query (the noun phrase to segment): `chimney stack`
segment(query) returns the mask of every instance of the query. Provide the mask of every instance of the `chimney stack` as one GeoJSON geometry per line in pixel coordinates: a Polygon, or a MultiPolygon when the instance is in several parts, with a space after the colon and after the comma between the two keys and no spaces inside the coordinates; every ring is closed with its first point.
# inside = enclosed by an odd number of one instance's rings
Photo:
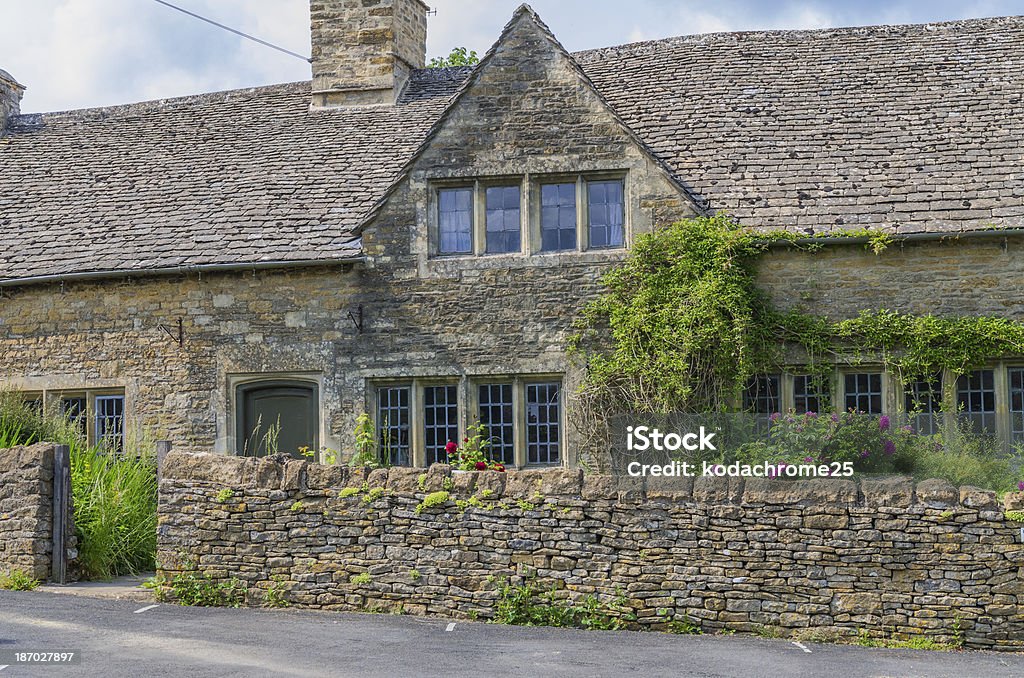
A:
{"type": "Polygon", "coordinates": [[[8,73],[0,68],[0,135],[2,135],[7,126],[8,121],[13,117],[20,114],[20,103],[25,87],[19,83],[8,73]]]}
{"type": "Polygon", "coordinates": [[[426,53],[426,30],[428,6],[420,0],[311,0],[312,70],[312,103],[314,107],[328,107],[394,104],[406,83],[412,69],[424,68],[426,53]]]}

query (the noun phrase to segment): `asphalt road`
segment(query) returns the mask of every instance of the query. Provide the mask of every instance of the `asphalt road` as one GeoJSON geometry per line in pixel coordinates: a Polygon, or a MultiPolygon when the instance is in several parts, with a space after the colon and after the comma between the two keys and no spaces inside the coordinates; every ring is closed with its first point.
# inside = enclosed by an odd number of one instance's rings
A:
{"type": "Polygon", "coordinates": [[[937,652],[879,649],[806,643],[807,652],[788,641],[744,637],[678,636],[656,633],[582,631],[504,626],[419,617],[280,610],[190,608],[164,604],[136,614],[148,604],[37,592],[0,592],[0,658],[12,650],[79,650],[83,662],[74,666],[8,666],[0,670],[0,678],[19,676],[89,676],[118,677],[179,676],[242,677],[257,676],[338,677],[513,676],[520,678],[563,676],[592,678],[625,676],[836,677],[931,677],[971,678],[1024,676],[1024,655],[982,652],[937,652]]]}

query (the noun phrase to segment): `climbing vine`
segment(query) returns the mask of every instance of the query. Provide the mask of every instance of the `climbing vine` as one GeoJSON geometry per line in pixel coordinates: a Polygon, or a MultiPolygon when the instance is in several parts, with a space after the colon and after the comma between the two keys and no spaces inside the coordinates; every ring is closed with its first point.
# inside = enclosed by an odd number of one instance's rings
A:
{"type": "MultiPolygon", "coordinates": [[[[752,232],[724,215],[682,221],[638,238],[627,260],[604,276],[605,292],[582,312],[569,351],[588,366],[579,397],[581,416],[606,418],[620,412],[723,411],[735,405],[744,385],[755,374],[777,371],[787,364],[800,364],[809,371],[825,374],[835,365],[869,360],[883,365],[905,382],[946,369],[960,375],[996,357],[1024,354],[1024,324],[1004,318],[983,316],[953,317],[905,314],[887,310],[865,310],[859,316],[837,322],[801,310],[779,311],[756,285],[757,261],[768,247],[781,241],[793,247],[814,250],[822,245],[788,232],[752,232]]],[[[891,242],[891,237],[873,230],[845,234],[866,240],[866,249],[880,255],[891,242]]]]}

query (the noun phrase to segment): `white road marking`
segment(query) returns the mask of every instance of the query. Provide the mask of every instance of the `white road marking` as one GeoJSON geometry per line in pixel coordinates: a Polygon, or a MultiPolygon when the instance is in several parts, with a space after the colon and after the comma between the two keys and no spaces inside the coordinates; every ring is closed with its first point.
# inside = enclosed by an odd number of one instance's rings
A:
{"type": "Polygon", "coordinates": [[[8,668],[9,665],[3,665],[1,666],[0,667],[0,671],[4,670],[4,669],[8,668]]]}
{"type": "Polygon", "coordinates": [[[456,623],[452,622],[453,623],[449,623],[446,629],[446,632],[450,632],[454,630],[456,623]]]}
{"type": "Polygon", "coordinates": [[[811,653],[811,650],[809,649],[800,642],[796,641],[794,641],[791,643],[806,653],[811,653]]]}
{"type": "Polygon", "coordinates": [[[159,606],[158,604],[154,604],[135,610],[133,614],[139,614],[155,608],[159,606]]]}

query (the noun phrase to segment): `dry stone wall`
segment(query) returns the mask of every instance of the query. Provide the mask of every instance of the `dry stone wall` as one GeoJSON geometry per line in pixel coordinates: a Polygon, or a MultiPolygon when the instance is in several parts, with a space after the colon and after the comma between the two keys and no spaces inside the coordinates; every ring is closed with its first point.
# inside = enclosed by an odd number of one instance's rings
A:
{"type": "MultiPolygon", "coordinates": [[[[0,574],[19,570],[39,580],[46,580],[50,574],[53,534],[53,495],[54,449],[53,444],[41,444],[0,450],[0,574]]],[[[73,529],[69,523],[65,543],[69,545],[69,555],[74,557],[73,529]]]]}
{"type": "Polygon", "coordinates": [[[302,607],[344,610],[370,609],[491,619],[503,580],[517,585],[530,580],[569,599],[593,595],[606,602],[624,596],[640,627],[665,628],[669,620],[689,620],[705,630],[779,628],[784,634],[813,629],[820,633],[925,636],[952,642],[961,637],[970,647],[1024,650],[1024,556],[1019,523],[1007,520],[993,493],[931,480],[915,484],[908,479],[784,481],[721,479],[627,481],[562,469],[453,474],[447,466],[366,471],[276,458],[255,459],[173,453],[167,459],[160,495],[159,564],[166,578],[196,567],[219,581],[237,577],[249,587],[250,602],[258,604],[272,585],[284,589],[287,601],[302,607]]]}

